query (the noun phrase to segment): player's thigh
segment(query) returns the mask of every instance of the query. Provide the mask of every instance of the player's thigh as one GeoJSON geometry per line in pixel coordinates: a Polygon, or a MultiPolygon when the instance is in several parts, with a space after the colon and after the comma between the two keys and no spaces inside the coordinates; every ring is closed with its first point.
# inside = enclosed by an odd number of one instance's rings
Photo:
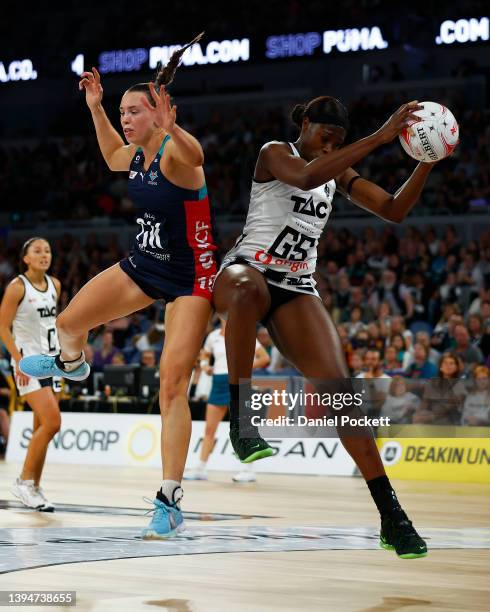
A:
{"type": "Polygon", "coordinates": [[[277,308],[273,314],[268,326],[272,338],[283,355],[305,376],[309,378],[344,378],[350,376],[336,328],[320,299],[314,296],[302,295],[277,308]]]}
{"type": "Polygon", "coordinates": [[[81,288],[58,318],[57,325],[81,333],[88,331],[100,325],[133,313],[152,304],[155,300],[145,294],[142,290],[121,268],[119,264],[115,264],[93,278],[81,288]]]}
{"type": "Polygon", "coordinates": [[[61,420],[59,405],[54,393],[51,387],[44,387],[25,396],[26,401],[34,413],[34,421],[35,425],[38,423],[42,425],[49,425],[55,429],[59,428],[61,420]]]}
{"type": "Polygon", "coordinates": [[[199,296],[183,296],[166,305],[165,320],[165,334],[164,347],[160,364],[160,373],[161,379],[168,379],[170,375],[174,378],[185,379],[189,378],[202,345],[207,326],[212,309],[208,300],[199,296]]]}
{"type": "Polygon", "coordinates": [[[217,312],[222,316],[226,316],[231,304],[236,303],[244,308],[248,308],[251,302],[258,313],[259,318],[263,318],[270,306],[270,295],[265,278],[262,273],[248,265],[242,264],[233,264],[224,269],[218,276],[215,283],[213,291],[213,301],[217,312]]]}

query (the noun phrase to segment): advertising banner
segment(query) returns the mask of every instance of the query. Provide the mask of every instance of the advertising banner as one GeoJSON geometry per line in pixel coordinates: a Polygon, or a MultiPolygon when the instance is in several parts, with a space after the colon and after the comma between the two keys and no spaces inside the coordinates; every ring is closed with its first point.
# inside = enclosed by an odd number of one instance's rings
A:
{"type": "MultiPolygon", "coordinates": [[[[61,430],[49,445],[47,462],[80,464],[160,467],[160,443],[161,421],[159,415],[83,413],[64,413],[61,430]]],[[[319,439],[268,438],[269,443],[277,450],[277,455],[266,460],[257,462],[254,466],[258,472],[323,475],[353,475],[354,463],[337,438],[319,439]]],[[[26,449],[32,434],[32,412],[13,413],[6,458],[7,462],[20,462],[24,460],[26,449]]],[[[235,457],[228,437],[229,423],[221,423],[217,430],[214,450],[208,462],[209,470],[237,471],[241,465],[235,457]]],[[[204,428],[204,421],[194,421],[187,465],[192,466],[198,463],[204,428]]]]}
{"type": "Polygon", "coordinates": [[[379,437],[377,441],[380,452],[389,477],[405,479],[490,483],[490,428],[476,427],[449,427],[452,437],[442,437],[444,427],[403,426],[403,435],[396,437],[379,437]],[[414,430],[411,438],[409,429],[414,430]]]}

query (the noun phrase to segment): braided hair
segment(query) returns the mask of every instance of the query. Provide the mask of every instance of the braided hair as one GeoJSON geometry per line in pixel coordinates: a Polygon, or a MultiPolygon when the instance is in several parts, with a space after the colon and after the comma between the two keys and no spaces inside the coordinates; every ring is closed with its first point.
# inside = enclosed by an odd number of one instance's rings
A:
{"type": "MultiPolygon", "coordinates": [[[[188,48],[201,40],[205,33],[206,32],[201,32],[192,40],[180,48],[173,52],[167,64],[163,66],[162,62],[158,62],[156,74],[153,83],[158,93],[160,86],[166,86],[173,82],[177,69],[179,66],[183,55],[188,48]]],[[[130,87],[127,91],[130,92],[142,92],[146,94],[151,104],[154,105],[154,101],[150,93],[149,83],[139,83],[130,87]]]]}

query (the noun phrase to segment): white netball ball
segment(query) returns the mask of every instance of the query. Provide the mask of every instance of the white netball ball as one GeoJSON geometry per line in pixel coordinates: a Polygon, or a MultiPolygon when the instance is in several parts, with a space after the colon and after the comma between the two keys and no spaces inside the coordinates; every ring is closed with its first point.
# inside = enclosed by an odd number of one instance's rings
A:
{"type": "Polygon", "coordinates": [[[418,161],[433,162],[443,159],[453,151],[459,141],[459,126],[453,114],[443,105],[433,102],[421,102],[422,109],[412,113],[421,119],[411,122],[410,126],[404,128],[399,137],[402,146],[406,153],[418,161]]]}

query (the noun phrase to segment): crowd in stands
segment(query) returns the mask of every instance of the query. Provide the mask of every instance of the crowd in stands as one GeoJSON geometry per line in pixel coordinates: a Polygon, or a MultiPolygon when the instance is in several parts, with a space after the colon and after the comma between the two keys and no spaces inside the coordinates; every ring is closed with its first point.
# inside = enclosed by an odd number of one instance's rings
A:
{"type": "MultiPolygon", "coordinates": [[[[3,212],[11,212],[10,224],[23,223],[38,225],[43,222],[64,220],[83,221],[104,217],[130,223],[133,217],[133,205],[127,194],[127,176],[122,173],[112,173],[106,168],[86,116],[87,123],[82,136],[20,143],[0,148],[0,198],[3,212]],[[37,202],[33,207],[33,193],[37,202]]],[[[201,141],[205,154],[205,172],[210,198],[218,215],[244,215],[248,206],[251,180],[258,151],[266,141],[278,139],[297,139],[297,130],[289,120],[288,114],[293,101],[269,108],[238,108],[224,112],[215,109],[205,120],[197,121],[192,114],[182,111],[178,120],[201,141]]],[[[461,143],[452,156],[436,166],[430,176],[417,207],[417,212],[451,215],[472,212],[487,212],[490,202],[490,111],[462,110],[457,97],[449,103],[460,124],[461,143]]],[[[401,186],[415,166],[415,162],[404,153],[397,138],[391,144],[377,149],[356,167],[361,174],[393,193],[401,186]]],[[[406,98],[401,94],[398,99],[389,94],[376,103],[363,97],[350,106],[351,129],[347,141],[353,141],[376,131],[406,98]]],[[[334,204],[335,215],[346,210],[352,215],[354,207],[336,194],[334,204]]],[[[364,214],[359,208],[355,214],[364,214]]]]}

